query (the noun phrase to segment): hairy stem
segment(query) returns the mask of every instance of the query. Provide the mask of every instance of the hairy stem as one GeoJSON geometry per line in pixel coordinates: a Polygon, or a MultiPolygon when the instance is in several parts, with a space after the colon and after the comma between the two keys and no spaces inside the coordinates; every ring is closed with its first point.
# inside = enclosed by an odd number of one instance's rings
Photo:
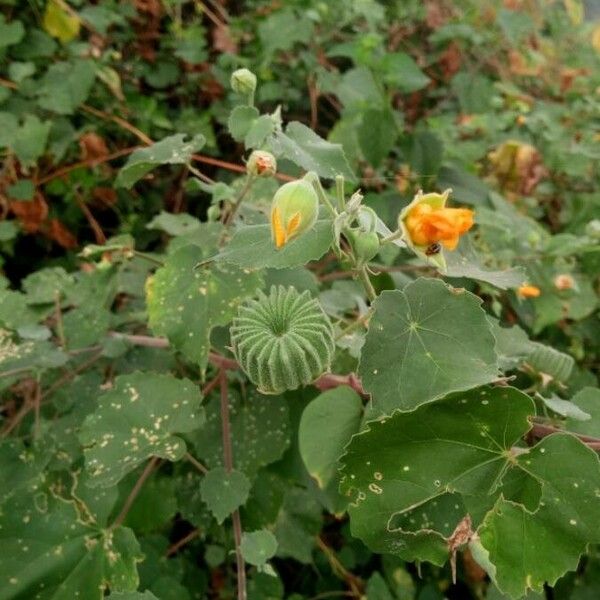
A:
{"type": "MultiPolygon", "coordinates": [[[[220,372],[220,396],[221,410],[223,455],[225,468],[227,472],[233,471],[233,458],[231,440],[229,412],[228,386],[226,370],[222,368],[220,372]]],[[[237,570],[237,596],[238,600],[247,600],[246,580],[245,565],[241,550],[242,529],[239,511],[235,510],[232,516],[234,534],[237,570]]]]}
{"type": "Polygon", "coordinates": [[[223,221],[225,226],[229,226],[232,222],[241,204],[251,187],[254,181],[254,176],[248,175],[241,190],[240,191],[230,212],[226,216],[223,221]]]}
{"type": "Polygon", "coordinates": [[[373,286],[370,280],[366,267],[362,266],[358,271],[359,277],[364,287],[367,294],[368,299],[372,302],[376,299],[377,295],[373,286]]]}

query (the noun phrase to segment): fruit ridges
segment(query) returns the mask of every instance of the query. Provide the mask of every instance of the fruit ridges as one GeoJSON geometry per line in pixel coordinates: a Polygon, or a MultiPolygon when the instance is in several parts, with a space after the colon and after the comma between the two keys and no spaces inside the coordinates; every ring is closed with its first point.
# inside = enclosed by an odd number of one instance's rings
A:
{"type": "Polygon", "coordinates": [[[311,383],[329,367],[335,348],[332,326],[317,300],[313,299],[308,291],[301,293],[292,287],[273,286],[268,296],[262,292],[254,299],[241,306],[231,328],[231,339],[236,358],[250,379],[262,393],[278,393],[311,383]]]}

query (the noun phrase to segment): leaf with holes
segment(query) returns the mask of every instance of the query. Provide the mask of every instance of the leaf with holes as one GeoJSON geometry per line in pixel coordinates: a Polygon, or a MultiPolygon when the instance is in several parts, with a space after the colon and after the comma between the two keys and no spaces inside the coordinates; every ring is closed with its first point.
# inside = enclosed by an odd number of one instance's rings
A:
{"type": "Polygon", "coordinates": [[[371,392],[375,409],[386,414],[395,409],[410,410],[455,391],[464,390],[493,381],[498,375],[497,358],[494,350],[495,342],[491,329],[478,297],[464,290],[451,288],[439,280],[421,278],[408,284],[402,291],[385,291],[374,303],[375,310],[362,351],[359,372],[366,391],[371,392]]]}
{"type": "Polygon", "coordinates": [[[552,586],[565,572],[576,570],[581,556],[589,544],[600,542],[600,462],[596,453],[585,446],[572,435],[554,434],[544,439],[528,452],[518,456],[515,466],[504,478],[503,495],[486,517],[479,531],[480,542],[494,568],[489,574],[501,590],[513,598],[523,597],[529,589],[542,593],[545,582],[552,586]]]}
{"type": "Polygon", "coordinates": [[[181,459],[186,451],[184,440],[174,434],[189,432],[202,425],[204,412],[200,406],[200,391],[190,380],[176,378],[172,376],[140,372],[116,377],[113,389],[99,396],[97,409],[86,418],[80,432],[80,440],[84,447],[86,469],[90,475],[90,486],[113,486],[142,462],[153,455],[173,461],[181,459]]]}
{"type": "Polygon", "coordinates": [[[406,560],[425,560],[441,565],[448,559],[450,538],[455,529],[468,515],[473,528],[468,534],[477,549],[478,559],[503,591],[516,598],[525,594],[528,588],[540,592],[545,581],[552,584],[567,571],[575,569],[587,544],[599,542],[600,504],[597,500],[600,488],[600,462],[594,452],[570,435],[554,434],[530,449],[513,447],[529,429],[534,406],[530,398],[513,388],[480,388],[451,395],[433,404],[425,405],[410,413],[395,412],[393,416],[369,423],[365,431],[355,436],[342,460],[342,490],[351,496],[350,516],[353,533],[376,551],[396,554],[406,560]],[[515,548],[522,549],[516,561],[515,548]]]}
{"type": "Polygon", "coordinates": [[[105,590],[134,591],[139,583],[136,565],[143,557],[138,543],[131,529],[119,527],[113,530],[99,527],[80,503],[65,500],[41,491],[34,495],[15,497],[6,504],[0,517],[0,543],[2,550],[0,557],[0,600],[9,600],[41,597],[62,600],[77,598],[100,600],[105,597],[105,590]]]}
{"type": "Polygon", "coordinates": [[[469,510],[460,495],[484,495],[494,493],[497,481],[511,461],[510,448],[530,427],[528,420],[533,411],[533,403],[527,396],[511,388],[483,388],[455,394],[431,404],[427,404],[410,413],[395,412],[392,416],[368,423],[368,428],[354,437],[340,461],[342,465],[341,491],[351,497],[350,515],[353,534],[360,538],[374,551],[394,553],[407,560],[426,560],[441,565],[448,557],[447,538],[469,510]]]}
{"type": "Polygon", "coordinates": [[[209,336],[213,327],[227,324],[233,317],[240,302],[254,293],[261,284],[260,274],[234,266],[212,262],[194,270],[195,265],[204,257],[204,251],[196,245],[189,244],[169,255],[163,267],[159,268],[147,284],[147,301],[150,326],[155,334],[166,336],[172,344],[190,360],[200,365],[203,370],[206,366],[210,347],[209,336]]]}

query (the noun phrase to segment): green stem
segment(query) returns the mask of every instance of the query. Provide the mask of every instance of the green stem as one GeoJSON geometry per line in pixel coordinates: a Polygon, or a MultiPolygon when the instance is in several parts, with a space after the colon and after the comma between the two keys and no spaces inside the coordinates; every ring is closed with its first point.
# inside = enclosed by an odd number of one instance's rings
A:
{"type": "Polygon", "coordinates": [[[137,251],[138,250],[133,250],[133,254],[138,257],[146,260],[155,264],[159,266],[164,266],[164,262],[149,255],[143,252],[137,251]]]}
{"type": "Polygon", "coordinates": [[[403,235],[403,231],[399,228],[397,231],[382,239],[381,242],[382,244],[395,241],[395,240],[400,239],[403,235]]]}
{"type": "Polygon", "coordinates": [[[370,309],[363,315],[354,321],[344,329],[337,335],[335,339],[336,341],[342,338],[356,329],[361,326],[366,325],[366,323],[373,313],[370,309]]]}
{"type": "Polygon", "coordinates": [[[362,266],[358,271],[359,277],[364,287],[367,294],[368,299],[372,302],[378,297],[373,286],[370,280],[369,275],[365,266],[362,266]]]}
{"type": "MultiPolygon", "coordinates": [[[[227,373],[225,369],[221,368],[219,375],[220,381],[220,401],[223,451],[223,461],[225,469],[229,474],[233,469],[233,459],[230,422],[227,373]]],[[[234,533],[237,574],[237,596],[238,600],[247,600],[246,576],[245,569],[245,562],[241,551],[242,529],[239,511],[236,509],[232,514],[232,521],[234,533]]]]}
{"type": "Polygon", "coordinates": [[[345,209],[345,205],[344,182],[344,176],[338,175],[335,180],[336,182],[336,192],[337,196],[338,208],[341,212],[345,209]]]}
{"type": "Polygon", "coordinates": [[[320,201],[326,206],[330,213],[333,218],[337,217],[337,212],[328,197],[325,191],[322,186],[319,178],[317,174],[313,172],[310,172],[305,175],[305,179],[309,181],[313,186],[318,196],[320,201]]]}
{"type": "Polygon", "coordinates": [[[243,186],[239,193],[231,210],[224,219],[223,224],[227,227],[232,223],[235,216],[241,204],[251,187],[254,181],[254,177],[252,175],[248,174],[245,181],[243,186]]]}

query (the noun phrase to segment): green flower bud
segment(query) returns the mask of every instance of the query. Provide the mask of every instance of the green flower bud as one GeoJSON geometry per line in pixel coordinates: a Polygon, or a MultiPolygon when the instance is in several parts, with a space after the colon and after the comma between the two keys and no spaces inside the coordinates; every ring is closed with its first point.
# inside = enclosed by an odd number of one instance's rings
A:
{"type": "Polygon", "coordinates": [[[312,299],[308,290],[300,294],[294,287],[273,286],[268,297],[261,291],[257,300],[251,300],[239,308],[238,316],[233,320],[230,332],[234,353],[243,370],[262,393],[279,393],[309,384],[329,368],[335,349],[332,325],[316,299],[312,299]]]}
{"type": "Polygon", "coordinates": [[[232,73],[230,81],[231,86],[234,92],[243,95],[252,95],[256,91],[257,81],[256,75],[246,68],[236,70],[232,73]]]}
{"type": "Polygon", "coordinates": [[[252,152],[246,164],[247,173],[254,176],[265,177],[271,177],[276,173],[277,167],[277,163],[275,157],[269,152],[257,150],[252,152]]]}
{"type": "Polygon", "coordinates": [[[586,235],[591,238],[595,240],[600,240],[600,219],[594,219],[587,223],[585,230],[586,235]]]}
{"type": "Polygon", "coordinates": [[[380,245],[379,235],[375,232],[366,232],[354,229],[346,233],[346,236],[352,248],[355,257],[359,266],[362,266],[367,263],[375,257],[379,251],[380,245]]]}
{"type": "Polygon", "coordinates": [[[313,227],[318,215],[318,196],[310,183],[304,180],[299,180],[283,184],[273,197],[271,213],[271,226],[273,240],[277,248],[281,248],[287,243],[313,227]]]}
{"type": "Polygon", "coordinates": [[[207,213],[207,217],[208,221],[215,222],[220,219],[221,211],[219,207],[215,205],[212,205],[208,208],[207,213]]]}

